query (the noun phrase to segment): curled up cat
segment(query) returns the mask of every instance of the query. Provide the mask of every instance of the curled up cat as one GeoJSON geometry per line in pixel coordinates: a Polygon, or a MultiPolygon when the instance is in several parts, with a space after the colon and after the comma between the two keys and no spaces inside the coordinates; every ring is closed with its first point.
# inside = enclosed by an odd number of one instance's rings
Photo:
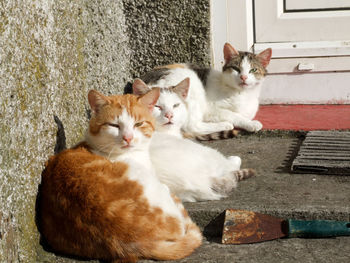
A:
{"type": "MultiPolygon", "coordinates": [[[[182,137],[181,129],[186,122],[188,113],[186,105],[186,98],[189,92],[190,86],[190,79],[186,78],[174,87],[161,88],[159,98],[155,105],[153,113],[156,119],[156,129],[150,145],[150,157],[158,178],[162,182],[168,186],[171,191],[184,201],[190,202],[208,200],[217,200],[227,196],[230,191],[237,186],[237,182],[254,175],[255,171],[251,169],[240,169],[241,161],[240,157],[236,156],[231,156],[227,158],[222,154],[216,150],[182,137]]],[[[143,94],[149,92],[150,88],[140,79],[136,79],[133,84],[133,90],[135,94],[143,94]]]]}
{"type": "Polygon", "coordinates": [[[202,238],[200,230],[191,220],[179,199],[169,191],[168,187],[160,182],[155,174],[149,153],[149,147],[156,122],[151,114],[159,95],[159,90],[155,89],[141,96],[127,95],[106,96],[94,90],[89,92],[88,98],[92,114],[86,134],[85,140],[74,147],[51,157],[48,161],[42,175],[38,217],[40,224],[39,230],[49,246],[56,252],[68,255],[91,259],[98,259],[110,262],[135,262],[139,259],[173,260],[182,258],[192,253],[201,243],[202,238]]]}
{"type": "MultiPolygon", "coordinates": [[[[258,54],[247,52],[238,51],[228,43],[225,43],[223,50],[225,62],[221,72],[210,68],[205,68],[190,64],[175,64],[158,67],[140,77],[149,87],[168,87],[177,85],[180,81],[186,78],[190,78],[190,89],[188,95],[185,100],[188,110],[188,118],[183,127],[184,131],[191,136],[198,136],[198,139],[206,140],[203,135],[215,133],[236,128],[242,129],[251,132],[257,132],[262,128],[262,124],[257,120],[253,120],[258,110],[261,86],[267,71],[266,70],[271,58],[272,52],[270,48],[267,49],[258,54]]],[[[221,137],[213,135],[212,138],[215,139],[221,137]]]]}

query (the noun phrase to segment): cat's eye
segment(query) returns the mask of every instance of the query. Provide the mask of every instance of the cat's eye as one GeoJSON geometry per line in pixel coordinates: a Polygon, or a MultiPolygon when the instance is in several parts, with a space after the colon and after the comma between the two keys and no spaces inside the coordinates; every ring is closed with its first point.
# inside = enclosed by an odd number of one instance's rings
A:
{"type": "Polygon", "coordinates": [[[173,105],[173,108],[175,108],[179,106],[180,104],[181,103],[177,103],[173,105]]]}
{"type": "Polygon", "coordinates": [[[249,73],[254,73],[258,70],[255,68],[251,68],[253,69],[250,69],[249,73]]]}
{"type": "Polygon", "coordinates": [[[143,121],[136,123],[134,126],[134,127],[138,127],[142,126],[144,122],[143,121]]]}
{"type": "Polygon", "coordinates": [[[239,68],[235,66],[233,66],[229,67],[239,73],[241,72],[240,68],[239,68]]]}
{"type": "Polygon", "coordinates": [[[156,107],[160,110],[164,109],[160,106],[158,105],[157,105],[154,106],[156,107]]]}
{"type": "Polygon", "coordinates": [[[117,124],[111,123],[107,123],[107,125],[114,127],[119,129],[121,127],[117,124]]]}

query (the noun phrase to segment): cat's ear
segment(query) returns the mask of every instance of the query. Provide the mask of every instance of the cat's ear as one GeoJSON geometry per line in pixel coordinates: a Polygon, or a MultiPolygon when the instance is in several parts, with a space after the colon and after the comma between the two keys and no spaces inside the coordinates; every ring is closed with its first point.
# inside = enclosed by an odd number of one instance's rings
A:
{"type": "Polygon", "coordinates": [[[142,95],[148,92],[149,90],[150,92],[150,89],[142,80],[137,78],[138,79],[135,79],[132,86],[133,94],[138,95],[142,95]]]}
{"type": "Polygon", "coordinates": [[[225,43],[223,51],[224,55],[224,58],[226,63],[230,61],[233,57],[239,55],[239,52],[232,46],[228,43],[225,43]]]}
{"type": "Polygon", "coordinates": [[[186,78],[183,80],[173,88],[173,91],[184,99],[188,98],[187,97],[190,85],[190,78],[186,78]]]}
{"type": "Polygon", "coordinates": [[[98,111],[102,106],[107,104],[111,102],[110,101],[107,97],[95,90],[90,90],[88,94],[88,99],[92,112],[98,112],[98,111]]]}
{"type": "Polygon", "coordinates": [[[263,66],[264,67],[266,68],[270,62],[270,61],[272,54],[272,50],[271,48],[267,48],[256,56],[260,62],[263,66]]]}
{"type": "Polygon", "coordinates": [[[155,105],[160,95],[160,89],[158,88],[154,88],[148,92],[140,97],[139,98],[138,100],[143,104],[148,107],[149,111],[152,112],[155,105]]]}

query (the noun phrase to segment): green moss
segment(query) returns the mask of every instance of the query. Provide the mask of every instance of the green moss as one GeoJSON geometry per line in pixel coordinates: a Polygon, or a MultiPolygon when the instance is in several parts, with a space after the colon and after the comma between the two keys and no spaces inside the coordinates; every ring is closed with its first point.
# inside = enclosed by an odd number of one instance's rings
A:
{"type": "Polygon", "coordinates": [[[32,259],[36,258],[36,246],[38,245],[39,237],[35,221],[35,198],[31,197],[28,199],[20,200],[18,205],[25,208],[22,214],[18,215],[18,223],[22,226],[21,229],[19,242],[20,242],[19,246],[23,254],[21,256],[24,260],[28,262],[32,259]]]}

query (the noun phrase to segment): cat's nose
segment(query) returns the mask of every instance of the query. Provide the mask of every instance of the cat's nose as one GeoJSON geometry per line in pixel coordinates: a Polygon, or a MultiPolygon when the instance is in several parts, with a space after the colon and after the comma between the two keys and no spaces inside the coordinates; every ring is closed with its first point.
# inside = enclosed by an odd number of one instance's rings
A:
{"type": "Polygon", "coordinates": [[[170,121],[173,116],[173,114],[168,112],[166,114],[165,112],[165,117],[169,119],[170,121]]]}
{"type": "Polygon", "coordinates": [[[131,144],[130,143],[133,138],[133,135],[124,135],[123,138],[123,140],[127,142],[127,144],[131,144]]]}
{"type": "Polygon", "coordinates": [[[244,82],[248,77],[245,75],[240,75],[240,79],[244,82]]]}

